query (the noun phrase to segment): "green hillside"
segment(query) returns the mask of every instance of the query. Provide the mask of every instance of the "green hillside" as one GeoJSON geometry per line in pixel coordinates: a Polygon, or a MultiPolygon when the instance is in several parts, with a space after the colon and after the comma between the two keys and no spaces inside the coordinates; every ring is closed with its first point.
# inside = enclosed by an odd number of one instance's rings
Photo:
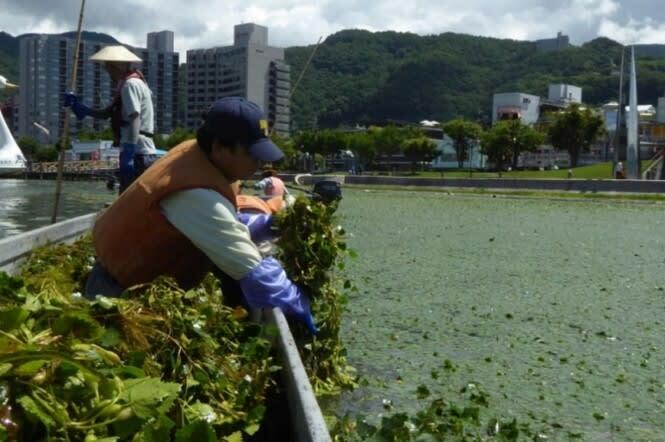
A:
{"type": "MultiPolygon", "coordinates": [[[[497,92],[519,91],[546,96],[548,84],[562,82],[582,86],[584,102],[598,104],[617,98],[618,70],[620,63],[620,44],[606,38],[599,38],[580,46],[554,52],[538,53],[533,42],[508,40],[451,33],[429,36],[420,36],[410,33],[345,30],[329,36],[321,45],[292,100],[292,116],[295,129],[338,126],[389,120],[418,121],[426,118],[444,121],[460,116],[488,122],[490,118],[492,95],[497,92]]],[[[657,99],[665,93],[665,45],[637,45],[639,103],[657,104],[657,99]]],[[[0,32],[0,73],[14,81],[18,80],[17,64],[19,38],[0,32]]],[[[292,66],[292,78],[294,83],[314,47],[313,46],[287,48],[286,59],[292,66]]],[[[85,37],[107,42],[116,42],[113,38],[105,34],[86,33],[85,37]]]]}
{"type": "MultiPolygon", "coordinates": [[[[292,102],[294,124],[296,128],[327,127],[386,119],[413,121],[424,119],[447,120],[460,115],[483,121],[490,120],[492,93],[518,91],[546,96],[548,83],[565,82],[583,87],[583,101],[593,104],[600,104],[617,97],[618,77],[616,73],[620,64],[620,44],[605,38],[598,38],[582,46],[555,52],[538,53],[534,43],[449,33],[423,37],[407,33],[348,30],[330,36],[320,46],[292,102]]],[[[665,93],[665,58],[658,56],[663,45],[650,45],[638,59],[639,102],[657,104],[657,98],[665,93]]],[[[313,46],[288,48],[285,56],[291,65],[294,78],[299,74],[313,46]]]]}

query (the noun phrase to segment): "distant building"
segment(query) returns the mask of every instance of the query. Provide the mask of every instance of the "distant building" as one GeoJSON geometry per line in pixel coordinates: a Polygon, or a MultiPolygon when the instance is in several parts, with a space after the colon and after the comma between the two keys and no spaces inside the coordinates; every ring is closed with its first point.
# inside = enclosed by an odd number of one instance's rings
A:
{"type": "Polygon", "coordinates": [[[234,26],[234,44],[230,46],[191,50],[187,51],[187,100],[186,119],[188,127],[194,129],[200,124],[201,117],[207,108],[218,99],[230,96],[240,96],[252,101],[261,107],[267,115],[270,128],[281,135],[288,135],[290,127],[290,67],[284,62],[284,49],[268,45],[268,28],[251,23],[234,26]]]}
{"type": "Polygon", "coordinates": [[[656,121],[660,123],[665,123],[665,97],[662,97],[658,99],[658,103],[656,121]]]}
{"type": "MultiPolygon", "coordinates": [[[[50,130],[49,143],[60,139],[64,123],[63,93],[68,90],[74,59],[75,39],[59,35],[38,34],[22,38],[20,42],[19,61],[19,107],[18,130],[19,135],[44,136],[33,123],[37,123],[50,130]]],[[[155,133],[168,133],[173,130],[176,116],[177,92],[178,54],[173,51],[173,31],[164,31],[148,34],[148,48],[129,48],[145,62],[140,66],[152,91],[155,110],[155,133]]],[[[110,105],[113,86],[102,64],[88,61],[93,54],[109,44],[98,41],[82,39],[77,74],[76,93],[82,102],[94,108],[101,108],[110,105]]],[[[110,126],[110,121],[89,118],[79,121],[72,117],[70,121],[71,135],[82,129],[100,131],[110,126]]]]}
{"type": "Polygon", "coordinates": [[[569,104],[573,103],[582,104],[582,88],[576,86],[564,84],[551,84],[548,88],[548,100],[557,103],[569,104]]]}
{"type": "Polygon", "coordinates": [[[534,124],[540,119],[540,107],[541,99],[539,96],[516,92],[512,93],[502,93],[494,94],[493,100],[492,117],[492,123],[502,120],[520,119],[527,124],[534,124]]]}
{"type": "Polygon", "coordinates": [[[556,38],[548,39],[541,39],[535,41],[537,52],[543,52],[554,51],[564,49],[571,46],[570,43],[569,36],[561,34],[563,32],[558,32],[556,38]]]}

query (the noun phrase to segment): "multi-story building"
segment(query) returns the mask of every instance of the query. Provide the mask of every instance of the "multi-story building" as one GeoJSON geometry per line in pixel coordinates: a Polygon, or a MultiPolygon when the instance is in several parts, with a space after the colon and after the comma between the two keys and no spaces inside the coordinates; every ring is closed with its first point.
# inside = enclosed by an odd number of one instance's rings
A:
{"type": "Polygon", "coordinates": [[[542,52],[554,51],[564,49],[570,47],[570,43],[569,36],[561,34],[563,33],[558,31],[557,38],[536,40],[535,42],[537,51],[542,52]]]}
{"type": "Polygon", "coordinates": [[[494,94],[493,100],[492,121],[493,124],[501,120],[519,119],[528,124],[535,124],[538,120],[540,116],[540,105],[541,99],[539,96],[516,92],[514,93],[502,93],[494,94]]]}
{"type": "MultiPolygon", "coordinates": [[[[64,123],[63,93],[69,90],[76,42],[71,36],[42,34],[23,37],[20,42],[19,63],[19,112],[18,131],[20,135],[28,135],[44,138],[44,133],[34,123],[44,126],[51,134],[46,137],[48,142],[55,142],[60,138],[64,123]]],[[[169,31],[148,34],[148,48],[129,48],[144,61],[141,68],[152,91],[155,108],[155,132],[160,133],[170,133],[174,127],[177,103],[178,54],[173,51],[173,33],[169,31]]],[[[81,40],[80,45],[75,92],[83,103],[94,108],[103,108],[111,103],[113,85],[102,64],[88,61],[92,55],[110,42],[86,38],[81,40]]],[[[89,118],[79,121],[73,118],[70,123],[71,135],[82,129],[100,131],[110,126],[108,121],[89,118]]]]}
{"type": "Polygon", "coordinates": [[[252,101],[261,107],[268,116],[270,129],[281,135],[288,135],[290,124],[290,68],[284,61],[284,49],[268,46],[268,28],[251,23],[234,26],[234,44],[229,46],[187,51],[187,101],[186,118],[188,128],[195,128],[200,124],[202,115],[215,100],[231,96],[240,96],[252,101]]]}

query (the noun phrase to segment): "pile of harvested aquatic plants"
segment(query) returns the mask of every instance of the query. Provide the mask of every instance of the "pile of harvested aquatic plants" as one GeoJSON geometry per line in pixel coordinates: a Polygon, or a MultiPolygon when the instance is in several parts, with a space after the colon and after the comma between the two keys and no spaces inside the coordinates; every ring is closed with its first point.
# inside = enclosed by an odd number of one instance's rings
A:
{"type": "MultiPolygon", "coordinates": [[[[225,307],[217,279],[209,275],[199,287],[183,292],[171,279],[160,279],[120,299],[98,297],[93,303],[81,297],[85,280],[95,258],[89,237],[74,244],[45,247],[34,251],[16,279],[0,273],[0,440],[44,441],[48,440],[237,441],[248,440],[257,432],[264,416],[267,389],[272,385],[272,374],[279,369],[271,357],[265,329],[247,319],[245,310],[225,307]]],[[[290,277],[311,295],[313,311],[321,332],[317,338],[296,327],[296,336],[301,342],[304,362],[317,391],[328,392],[354,384],[338,338],[343,298],[339,290],[342,282],[333,277],[333,270],[342,268],[345,249],[342,230],[334,225],[335,208],[301,199],[277,221],[282,230],[279,255],[290,277]]]]}
{"type": "Polygon", "coordinates": [[[339,337],[342,312],[347,299],[341,290],[356,290],[350,280],[343,280],[336,276],[336,271],[344,269],[346,256],[355,257],[355,253],[347,247],[344,239],[345,231],[335,222],[336,202],[326,205],[300,196],[293,205],[280,214],[276,223],[280,231],[280,238],[277,243],[279,247],[279,258],[290,278],[310,296],[313,314],[319,329],[318,335],[314,337],[301,326],[293,327],[303,362],[317,394],[338,393],[341,388],[352,388],[355,384],[354,370],[347,364],[345,353],[339,337]]]}
{"type": "Polygon", "coordinates": [[[113,440],[206,440],[226,439],[239,441],[256,432],[263,417],[265,395],[274,370],[268,342],[261,337],[261,328],[244,319],[246,312],[225,307],[217,282],[209,276],[198,288],[184,292],[168,279],[160,280],[124,299],[99,298],[91,303],[76,294],[90,265],[89,241],[82,241],[72,246],[57,246],[37,251],[24,267],[25,280],[0,273],[0,440],[93,440],[109,437],[113,440]]]}

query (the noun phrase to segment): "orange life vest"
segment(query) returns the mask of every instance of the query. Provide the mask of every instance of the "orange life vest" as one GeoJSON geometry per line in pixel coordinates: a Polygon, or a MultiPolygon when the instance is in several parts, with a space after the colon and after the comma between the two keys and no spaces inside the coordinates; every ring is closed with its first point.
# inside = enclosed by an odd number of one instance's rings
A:
{"type": "Polygon", "coordinates": [[[284,200],[281,196],[272,198],[265,200],[257,196],[245,195],[236,195],[236,198],[238,211],[248,213],[253,213],[274,214],[280,211],[284,206],[284,200]]]}
{"type": "Polygon", "coordinates": [[[160,210],[160,203],[162,199],[176,192],[189,189],[202,188],[214,190],[236,205],[234,188],[236,183],[229,183],[197,145],[195,140],[189,140],[180,144],[146,170],[115,202],[100,215],[93,228],[93,240],[98,260],[123,288],[151,281],[162,274],[174,277],[182,288],[189,288],[197,284],[212,267],[211,261],[186,237],[171,225],[160,210]]]}

